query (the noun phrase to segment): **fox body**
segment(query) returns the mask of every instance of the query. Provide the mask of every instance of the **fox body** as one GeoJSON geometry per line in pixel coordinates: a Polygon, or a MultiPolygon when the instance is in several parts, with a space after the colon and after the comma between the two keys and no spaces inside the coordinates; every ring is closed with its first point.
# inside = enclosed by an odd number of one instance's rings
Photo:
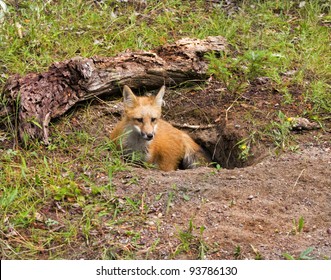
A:
{"type": "Polygon", "coordinates": [[[116,126],[110,136],[115,143],[118,149],[123,149],[126,156],[136,152],[140,156],[142,160],[155,165],[160,169],[166,171],[175,170],[180,167],[185,169],[194,167],[208,160],[200,146],[187,134],[177,129],[167,122],[161,119],[161,110],[165,88],[163,85],[156,96],[148,96],[136,97],[128,86],[124,86],[123,91],[124,113],[122,120],[116,126]]]}

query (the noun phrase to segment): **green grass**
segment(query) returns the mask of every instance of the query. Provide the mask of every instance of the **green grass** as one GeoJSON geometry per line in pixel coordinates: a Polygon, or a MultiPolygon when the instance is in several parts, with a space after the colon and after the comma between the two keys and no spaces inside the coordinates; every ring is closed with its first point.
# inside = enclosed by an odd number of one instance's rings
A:
{"type": "MultiPolygon", "coordinates": [[[[214,8],[205,1],[187,1],[165,0],[147,6],[109,1],[98,4],[93,1],[38,1],[18,1],[16,7],[7,3],[8,10],[0,24],[0,90],[10,75],[45,71],[53,62],[66,60],[76,56],[90,57],[95,55],[111,56],[127,49],[151,49],[187,36],[201,38],[213,35],[223,35],[231,45],[229,52],[209,55],[210,73],[223,83],[229,92],[236,95],[242,94],[256,78],[263,76],[271,80],[274,89],[284,94],[284,102],[292,104],[298,91],[306,107],[304,115],[323,122],[331,113],[330,93],[331,67],[330,30],[329,23],[331,18],[329,1],[305,1],[305,6],[299,9],[297,1],[245,1],[241,8],[230,13],[220,8],[214,8]]],[[[138,247],[139,232],[132,230],[118,233],[113,225],[125,226],[144,221],[148,206],[141,210],[143,197],[136,200],[130,197],[122,198],[116,195],[113,177],[120,172],[129,168],[113,150],[112,145],[102,132],[102,127],[96,134],[70,125],[70,116],[65,116],[61,121],[61,130],[54,123],[51,146],[45,147],[39,142],[31,143],[23,150],[13,146],[14,126],[8,131],[0,130],[0,255],[2,259],[37,259],[78,258],[100,248],[93,244],[93,236],[103,233],[103,259],[135,258],[138,247]],[[131,242],[131,247],[123,248],[119,241],[107,237],[117,235],[126,236],[131,242]]],[[[204,256],[207,247],[202,238],[203,228],[198,236],[192,233],[197,229],[190,223],[188,230],[179,232],[178,237],[181,243],[178,252],[187,252],[195,246],[200,258],[204,256]]],[[[288,129],[285,116],[279,111],[277,122],[271,122],[269,131],[275,144],[283,148],[289,144],[288,129]]],[[[170,190],[166,196],[168,214],[174,199],[174,193],[170,190]]],[[[163,240],[157,240],[147,252],[157,251],[163,240]]],[[[0,126],[9,125],[8,116],[0,119],[0,126]]],[[[242,154],[245,158],[249,150],[242,147],[242,154]]],[[[132,178],[129,184],[137,184],[137,178],[132,178]]],[[[0,105],[7,101],[0,96],[0,105]]],[[[248,148],[247,140],[242,143],[248,148]]]]}
{"type": "Polygon", "coordinates": [[[310,247],[303,251],[302,251],[298,257],[296,257],[288,253],[284,253],[283,255],[286,260],[312,260],[315,258],[311,256],[308,256],[313,252],[314,248],[312,247],[310,247]]]}
{"type": "Polygon", "coordinates": [[[177,236],[179,243],[174,253],[175,256],[182,254],[183,252],[189,255],[194,255],[194,259],[201,259],[201,260],[205,259],[205,255],[208,251],[208,247],[203,237],[203,233],[205,229],[205,226],[197,227],[193,224],[192,218],[189,222],[188,228],[184,230],[179,230],[177,236]],[[198,233],[195,232],[198,230],[198,233]]]}
{"type": "Polygon", "coordinates": [[[229,91],[237,94],[245,90],[250,82],[258,77],[265,76],[272,80],[275,89],[286,94],[287,100],[291,99],[292,88],[299,88],[305,95],[305,101],[313,106],[305,112],[309,116],[316,114],[330,114],[331,110],[330,103],[330,79],[331,79],[329,38],[330,34],[328,24],[330,17],[330,5],[322,1],[310,1],[303,8],[299,9],[295,1],[283,1],[275,3],[271,1],[257,4],[244,6],[242,10],[231,18],[221,22],[227,30],[218,30],[221,35],[225,36],[234,48],[234,52],[221,54],[220,60],[212,55],[208,57],[211,61],[210,72],[223,82],[229,91]],[[290,79],[284,79],[284,74],[293,71],[290,79]],[[240,17],[246,20],[240,21],[240,17]]]}
{"type": "Polygon", "coordinates": [[[300,217],[297,223],[295,219],[293,221],[293,228],[291,232],[291,233],[295,235],[295,234],[299,234],[303,231],[305,223],[305,221],[303,217],[300,217]]]}

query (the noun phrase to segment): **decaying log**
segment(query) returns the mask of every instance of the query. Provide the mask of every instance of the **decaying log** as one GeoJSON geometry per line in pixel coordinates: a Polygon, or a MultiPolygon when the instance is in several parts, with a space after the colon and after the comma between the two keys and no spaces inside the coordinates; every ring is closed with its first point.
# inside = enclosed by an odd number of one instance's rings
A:
{"type": "Polygon", "coordinates": [[[43,139],[44,143],[48,143],[48,126],[51,119],[61,116],[77,102],[86,100],[99,95],[116,93],[125,84],[135,89],[143,87],[150,89],[157,88],[164,84],[169,85],[175,85],[193,79],[205,79],[208,66],[204,55],[209,52],[225,51],[227,45],[224,37],[216,36],[202,40],[186,38],[150,51],[123,52],[113,57],[98,57],[86,58],[78,57],[51,65],[45,73],[31,73],[23,77],[15,75],[8,79],[3,92],[8,105],[14,111],[18,112],[18,134],[21,139],[26,134],[31,138],[43,139]]]}

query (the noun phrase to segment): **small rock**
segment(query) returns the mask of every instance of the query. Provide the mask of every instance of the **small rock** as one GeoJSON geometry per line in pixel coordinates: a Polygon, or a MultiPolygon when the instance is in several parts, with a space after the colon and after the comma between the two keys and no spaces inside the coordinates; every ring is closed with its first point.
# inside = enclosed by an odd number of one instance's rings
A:
{"type": "Polygon", "coordinates": [[[320,125],[314,122],[310,122],[308,119],[300,117],[293,117],[289,118],[290,123],[291,121],[292,126],[292,130],[310,130],[319,129],[320,127],[320,125]]]}
{"type": "Polygon", "coordinates": [[[36,221],[41,222],[45,221],[44,220],[44,218],[40,213],[36,212],[35,215],[35,217],[36,221]]]}
{"type": "Polygon", "coordinates": [[[330,226],[327,230],[327,233],[331,235],[331,228],[330,226]]]}
{"type": "Polygon", "coordinates": [[[251,195],[248,197],[248,200],[252,200],[254,197],[255,196],[251,195]]]}
{"type": "Polygon", "coordinates": [[[306,2],[305,1],[301,1],[299,4],[299,8],[303,8],[306,4],[306,2]]]}
{"type": "Polygon", "coordinates": [[[288,71],[284,73],[282,73],[286,76],[292,76],[296,74],[297,72],[297,70],[290,70],[288,71]]]}

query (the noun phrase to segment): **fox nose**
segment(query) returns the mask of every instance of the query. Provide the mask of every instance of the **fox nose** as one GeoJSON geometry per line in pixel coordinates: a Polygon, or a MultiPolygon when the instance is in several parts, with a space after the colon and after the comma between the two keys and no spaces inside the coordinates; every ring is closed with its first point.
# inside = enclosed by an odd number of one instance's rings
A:
{"type": "Polygon", "coordinates": [[[151,140],[153,139],[154,135],[152,133],[148,133],[147,135],[146,133],[146,140],[150,141],[151,140]]]}
{"type": "Polygon", "coordinates": [[[144,139],[148,141],[152,140],[154,136],[154,134],[152,133],[143,133],[142,131],[141,135],[143,138],[144,139]]]}

